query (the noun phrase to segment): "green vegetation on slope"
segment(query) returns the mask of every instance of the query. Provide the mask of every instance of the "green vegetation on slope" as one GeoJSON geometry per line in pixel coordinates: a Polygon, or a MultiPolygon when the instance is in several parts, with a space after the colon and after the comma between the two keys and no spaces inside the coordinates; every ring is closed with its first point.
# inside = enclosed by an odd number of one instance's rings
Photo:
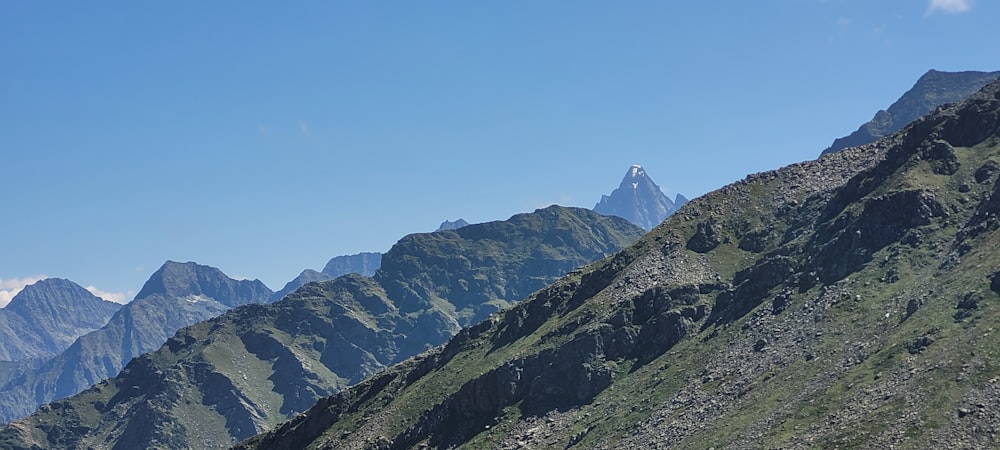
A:
{"type": "Polygon", "coordinates": [[[553,206],[503,221],[472,225],[456,230],[406,236],[383,257],[383,267],[373,279],[354,274],[319,283],[309,283],[274,304],[240,307],[212,320],[183,329],[158,350],[135,359],[120,375],[78,396],[51,404],[0,432],[0,448],[29,448],[34,444],[46,448],[98,447],[137,448],[223,447],[273,426],[314,405],[317,400],[358,382],[388,366],[440,344],[460,330],[460,324],[483,318],[531,291],[545,286],[574,268],[617,251],[640,237],[643,231],[620,218],[605,217],[588,210],[553,206]]]}
{"type": "Polygon", "coordinates": [[[628,250],[569,275],[513,307],[461,332],[444,347],[418,356],[320,402],[304,414],[242,444],[238,448],[869,448],[996,447],[995,430],[1000,429],[1000,362],[995,328],[1000,300],[1000,179],[1000,84],[993,84],[967,101],[922,119],[887,140],[749,178],[693,201],[628,250]]]}

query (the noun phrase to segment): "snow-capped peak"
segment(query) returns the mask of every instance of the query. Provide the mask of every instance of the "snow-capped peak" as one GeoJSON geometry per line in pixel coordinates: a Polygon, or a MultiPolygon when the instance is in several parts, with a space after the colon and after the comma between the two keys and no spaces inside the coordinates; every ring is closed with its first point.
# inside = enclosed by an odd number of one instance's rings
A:
{"type": "Polygon", "coordinates": [[[632,177],[636,177],[641,173],[645,173],[640,165],[632,165],[630,171],[631,169],[631,175],[632,177]]]}

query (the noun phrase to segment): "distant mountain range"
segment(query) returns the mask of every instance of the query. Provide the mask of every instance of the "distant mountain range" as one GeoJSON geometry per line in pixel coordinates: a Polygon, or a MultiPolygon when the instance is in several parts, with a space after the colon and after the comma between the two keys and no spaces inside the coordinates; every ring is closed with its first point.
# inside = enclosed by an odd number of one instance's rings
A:
{"type": "Polygon", "coordinates": [[[905,93],[886,110],[881,110],[876,113],[874,118],[849,135],[835,140],[832,145],[823,151],[824,154],[841,150],[845,148],[871,143],[880,138],[896,132],[911,122],[944,104],[958,102],[968,97],[986,85],[1000,78],[1000,72],[979,72],[975,71],[949,72],[930,70],[919,78],[913,87],[905,93]]]}
{"type": "Polygon", "coordinates": [[[330,259],[321,272],[310,269],[303,270],[299,276],[285,284],[283,288],[272,295],[271,301],[277,301],[307,283],[331,280],[346,274],[354,273],[366,276],[372,276],[380,266],[382,254],[373,252],[364,252],[358,254],[334,257],[330,259]]]}
{"type": "MultiPolygon", "coordinates": [[[[444,346],[414,357],[321,401],[305,413],[236,447],[241,450],[319,448],[355,449],[482,448],[635,449],[884,448],[997,448],[1000,425],[1000,251],[1000,82],[994,82],[963,102],[934,111],[885,139],[765,173],[759,173],[698,198],[627,249],[603,261],[571,273],[514,306],[458,334],[444,346]]],[[[59,419],[47,421],[24,424],[24,430],[43,430],[59,419]]]]}
{"type": "Polygon", "coordinates": [[[618,188],[609,195],[602,196],[601,200],[596,204],[593,210],[601,214],[621,217],[646,230],[651,230],[689,200],[678,193],[673,201],[663,193],[659,186],[655,184],[640,165],[634,165],[628,169],[618,188]]]}
{"type": "MultiPolygon", "coordinates": [[[[210,267],[169,262],[148,281],[134,302],[118,310],[105,326],[81,337],[55,358],[0,363],[0,413],[15,418],[31,404],[47,403],[28,417],[0,430],[0,448],[221,448],[265,430],[236,448],[675,448],[996,447],[1000,393],[995,386],[998,339],[992,329],[1000,317],[1000,258],[994,251],[1000,238],[1000,81],[956,105],[967,87],[1000,73],[930,71],[902,98],[852,135],[839,140],[819,159],[752,176],[700,198],[676,215],[685,197],[667,198],[640,166],[630,167],[619,187],[590,210],[554,206],[485,225],[445,221],[437,232],[405,236],[388,252],[335,257],[322,272],[308,269],[276,294],[259,282],[234,281],[210,267]],[[53,400],[111,374],[134,357],[116,376],[64,400],[53,400]],[[899,121],[929,113],[905,128],[899,121]]],[[[3,348],[26,348],[56,339],[37,335],[28,346],[15,342],[3,348]]],[[[70,317],[34,312],[70,328],[70,317]]]]}
{"type": "Polygon", "coordinates": [[[261,281],[237,281],[226,276],[218,269],[193,263],[179,263],[168,261],[150,277],[134,300],[123,306],[100,328],[78,338],[60,354],[43,362],[34,362],[22,364],[9,371],[0,382],[0,424],[33,412],[41,404],[75,394],[106,378],[116,375],[132,358],[158,348],[180,328],[214,317],[233,307],[251,303],[264,303],[273,293],[261,281]]]}
{"type": "Polygon", "coordinates": [[[620,218],[603,216],[585,209],[554,206],[501,221],[470,225],[458,229],[405,236],[382,257],[382,266],[372,278],[354,274],[318,283],[308,283],[274,304],[245,306],[180,331],[158,350],[135,359],[117,376],[71,398],[53,403],[0,431],[0,448],[21,448],[36,445],[47,448],[221,448],[273,426],[312,406],[316,400],[360,381],[387,366],[438,345],[465,327],[483,320],[583,264],[608,256],[639,238],[644,231],[620,218]]]}
{"type": "Polygon", "coordinates": [[[79,337],[102,327],[122,305],[104,300],[95,296],[81,286],[68,280],[49,278],[27,286],[17,294],[5,308],[0,309],[0,361],[15,361],[51,357],[63,351],[79,337]]]}

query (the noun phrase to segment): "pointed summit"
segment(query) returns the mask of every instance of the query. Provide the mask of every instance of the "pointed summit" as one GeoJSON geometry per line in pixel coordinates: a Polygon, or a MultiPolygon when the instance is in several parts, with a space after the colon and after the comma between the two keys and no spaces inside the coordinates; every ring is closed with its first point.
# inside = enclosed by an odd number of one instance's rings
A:
{"type": "Polygon", "coordinates": [[[66,279],[48,278],[27,286],[17,294],[6,308],[0,309],[0,361],[15,361],[33,358],[51,357],[66,349],[77,338],[87,333],[100,328],[120,309],[121,305],[107,301],[95,296],[80,285],[66,279]]]}
{"type": "MultiPolygon", "coordinates": [[[[593,210],[601,214],[619,216],[649,231],[675,211],[677,207],[651,179],[640,165],[632,165],[626,173],[624,178],[618,188],[612,192],[610,196],[605,195],[593,210]]],[[[685,198],[678,195],[679,199],[685,198]]]]}
{"type": "Polygon", "coordinates": [[[182,263],[168,261],[150,277],[136,297],[142,298],[155,294],[159,294],[166,297],[175,298],[194,296],[206,296],[232,308],[247,303],[264,303],[272,293],[260,280],[235,280],[227,276],[220,270],[216,268],[202,265],[192,262],[182,263]]]}
{"type": "MultiPolygon", "coordinates": [[[[4,376],[0,401],[0,423],[6,423],[29,414],[42,404],[71,396],[119,372],[135,357],[157,349],[181,328],[218,316],[227,310],[241,305],[266,303],[273,292],[258,280],[238,280],[228,277],[219,269],[190,262],[182,263],[167,261],[150,277],[134,300],[118,309],[100,328],[78,337],[64,351],[39,364],[24,367],[17,377],[4,376]]],[[[0,441],[0,448],[9,448],[4,443],[0,441]]]]}

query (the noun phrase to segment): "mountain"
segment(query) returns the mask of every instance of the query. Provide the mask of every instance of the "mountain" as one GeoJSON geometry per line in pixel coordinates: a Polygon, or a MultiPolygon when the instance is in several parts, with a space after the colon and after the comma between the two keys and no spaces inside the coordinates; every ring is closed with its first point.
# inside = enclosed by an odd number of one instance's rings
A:
{"type": "Polygon", "coordinates": [[[253,303],[264,303],[272,293],[261,281],[237,281],[226,276],[218,269],[193,263],[179,263],[168,261],[150,277],[134,300],[120,308],[103,327],[78,338],[62,353],[42,363],[21,366],[8,375],[0,390],[4,394],[0,399],[0,424],[29,414],[41,404],[73,395],[108,377],[115,376],[132,358],[158,348],[180,328],[214,317],[233,307],[253,303]]]}
{"type": "Polygon", "coordinates": [[[677,193],[675,197],[674,202],[673,200],[675,210],[680,208],[690,200],[681,194],[677,193]]]}
{"type": "Polygon", "coordinates": [[[278,301],[307,283],[312,282],[317,282],[329,280],[335,278],[322,272],[318,272],[311,269],[305,269],[294,279],[286,283],[282,289],[271,295],[270,302],[278,301]]]}
{"type": "Polygon", "coordinates": [[[639,238],[643,231],[620,218],[603,216],[585,209],[553,206],[530,213],[516,215],[507,220],[471,225],[459,229],[405,236],[383,256],[381,269],[371,278],[353,274],[328,281],[307,284],[274,304],[239,307],[217,318],[181,330],[160,349],[135,359],[117,376],[64,401],[54,402],[0,432],[0,448],[22,448],[34,445],[46,448],[204,448],[224,446],[272,427],[315,404],[316,400],[359,382],[379,370],[445,341],[464,325],[477,322],[583,264],[607,256],[639,238]]]}
{"type": "Polygon", "coordinates": [[[364,252],[352,255],[333,257],[326,265],[321,272],[333,278],[352,273],[368,276],[374,275],[381,265],[382,254],[375,252],[364,252]]]}
{"type": "MultiPolygon", "coordinates": [[[[593,210],[601,214],[621,217],[649,231],[658,225],[678,208],[661,190],[647,175],[644,169],[638,165],[633,165],[627,172],[619,187],[612,192],[610,196],[602,196],[600,202],[596,204],[593,210]]],[[[677,199],[686,203],[686,198],[678,194],[677,199]]]]}
{"type": "Polygon", "coordinates": [[[469,223],[463,219],[460,218],[454,221],[450,221],[446,220],[440,225],[436,231],[453,230],[464,227],[469,225],[469,223]]]}
{"type": "Polygon", "coordinates": [[[241,449],[336,448],[679,448],[997,448],[1000,425],[1000,335],[995,330],[1000,312],[1000,81],[962,102],[921,118],[890,138],[770,172],[759,173],[694,200],[628,249],[567,276],[486,321],[462,331],[444,346],[412,358],[319,402],[307,412],[236,447],[241,449]]]}
{"type": "Polygon", "coordinates": [[[0,360],[13,361],[54,356],[65,349],[77,338],[106,324],[121,305],[96,297],[80,285],[64,279],[49,278],[27,286],[13,298],[5,308],[0,309],[0,360]]]}
{"type": "Polygon", "coordinates": [[[823,151],[824,154],[841,150],[845,148],[870,143],[884,136],[894,133],[921,116],[929,113],[939,106],[960,101],[978,91],[984,86],[1000,78],[1000,72],[979,72],[975,71],[953,72],[945,72],[930,70],[918,79],[914,86],[904,94],[886,110],[881,110],[876,113],[872,120],[864,124],[857,130],[849,135],[835,140],[832,145],[823,151]]]}
{"type": "Polygon", "coordinates": [[[285,284],[283,288],[272,295],[271,302],[277,301],[307,283],[330,280],[347,274],[354,273],[366,276],[373,276],[381,264],[381,253],[365,252],[357,254],[335,257],[329,260],[321,273],[311,269],[305,269],[299,276],[285,284]]]}

